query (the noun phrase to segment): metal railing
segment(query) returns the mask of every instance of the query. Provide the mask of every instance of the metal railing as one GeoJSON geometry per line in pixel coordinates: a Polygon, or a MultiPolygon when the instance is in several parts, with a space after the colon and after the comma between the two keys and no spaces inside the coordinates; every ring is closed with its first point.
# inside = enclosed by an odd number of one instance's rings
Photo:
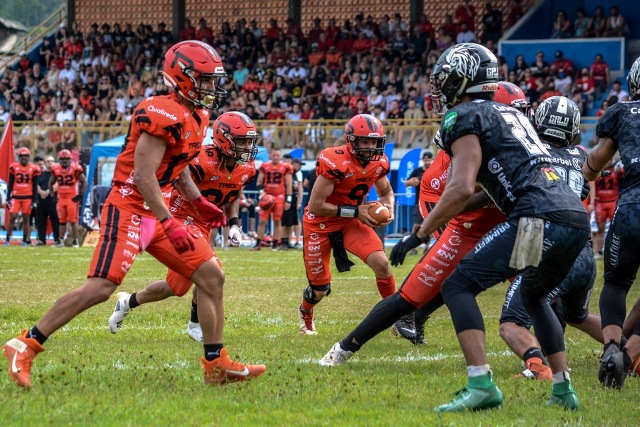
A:
{"type": "Polygon", "coordinates": [[[37,26],[33,28],[24,36],[20,40],[11,51],[0,53],[0,76],[4,73],[6,67],[10,66],[15,62],[20,51],[24,51],[29,52],[37,45],[42,42],[42,40],[45,35],[51,34],[58,29],[60,24],[66,21],[66,7],[62,6],[46,18],[37,26]]]}
{"type": "MultiPolygon", "coordinates": [[[[94,144],[127,134],[129,121],[54,122],[36,121],[14,122],[14,129],[16,146],[25,146],[40,154],[55,153],[62,149],[90,149],[94,144]]],[[[305,154],[307,159],[312,158],[313,145],[320,149],[342,143],[346,120],[255,120],[260,137],[259,144],[268,148],[275,147],[289,149],[304,147],[309,148],[305,154]]],[[[432,138],[439,126],[439,119],[384,120],[387,141],[395,142],[397,148],[410,148],[407,143],[414,137],[412,148],[431,145],[432,138]]],[[[588,136],[592,134],[595,128],[596,119],[584,117],[581,129],[584,135],[588,136]]],[[[582,144],[588,146],[589,141],[582,140],[582,144]]]]}

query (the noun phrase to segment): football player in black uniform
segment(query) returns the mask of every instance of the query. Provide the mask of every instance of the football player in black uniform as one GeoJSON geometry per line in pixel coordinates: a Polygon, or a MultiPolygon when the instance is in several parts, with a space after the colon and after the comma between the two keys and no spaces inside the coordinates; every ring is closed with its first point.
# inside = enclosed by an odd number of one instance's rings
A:
{"type": "MultiPolygon", "coordinates": [[[[585,149],[571,145],[580,131],[580,115],[578,106],[570,99],[560,96],[554,96],[543,101],[535,111],[534,126],[541,140],[550,153],[551,163],[561,177],[582,200],[587,199],[591,189],[582,172],[582,167],[587,155],[585,149]]],[[[601,318],[588,312],[588,306],[596,274],[596,268],[591,241],[588,241],[580,253],[569,273],[559,286],[549,292],[548,299],[553,305],[554,310],[561,320],[585,332],[602,343],[601,318]]],[[[514,352],[525,362],[526,369],[520,376],[544,380],[552,380],[552,370],[544,363],[544,357],[539,344],[534,335],[528,330],[533,324],[522,303],[520,292],[521,276],[517,276],[508,289],[500,320],[500,335],[514,352]]]]}
{"type": "Polygon", "coordinates": [[[522,274],[521,295],[523,304],[531,318],[538,339],[549,360],[553,374],[553,392],[547,403],[560,405],[567,409],[578,409],[579,403],[569,378],[562,327],[547,301],[547,294],[564,279],[588,239],[589,221],[583,205],[552,165],[549,150],[542,143],[528,118],[515,108],[492,101],[498,86],[498,65],[496,56],[483,46],[473,43],[453,45],[442,54],[435,65],[431,78],[431,99],[435,113],[442,113],[445,106],[448,110],[441,123],[442,144],[453,160],[447,186],[440,200],[417,232],[404,242],[407,250],[425,239],[438,227],[462,211],[479,183],[508,219],[485,235],[442,285],[442,294],[451,314],[454,325],[467,365],[468,383],[451,402],[435,408],[439,412],[485,409],[502,405],[503,395],[493,381],[485,349],[484,321],[475,297],[479,292],[518,274],[522,274]]]}
{"type": "Polygon", "coordinates": [[[598,376],[600,381],[607,387],[622,387],[629,368],[633,360],[640,356],[640,325],[636,325],[633,334],[626,345],[621,350],[620,345],[622,328],[626,312],[626,296],[635,279],[640,263],[640,57],[633,64],[627,78],[631,102],[617,103],[608,109],[597,124],[596,131],[599,141],[590,153],[583,167],[583,171],[587,179],[594,180],[598,178],[601,172],[618,150],[624,169],[624,179],[620,187],[620,196],[617,203],[617,207],[605,241],[604,256],[604,284],[599,303],[602,320],[603,335],[605,343],[598,376]]]}

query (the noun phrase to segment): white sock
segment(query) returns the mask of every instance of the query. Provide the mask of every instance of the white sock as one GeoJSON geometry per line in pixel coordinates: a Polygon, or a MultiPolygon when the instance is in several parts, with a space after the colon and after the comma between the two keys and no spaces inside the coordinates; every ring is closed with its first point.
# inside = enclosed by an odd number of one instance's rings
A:
{"type": "Polygon", "coordinates": [[[552,375],[552,383],[554,384],[558,384],[566,381],[570,379],[569,372],[567,371],[562,371],[564,372],[560,372],[554,373],[552,375]]]}
{"type": "Polygon", "coordinates": [[[488,364],[484,364],[486,365],[475,366],[471,365],[472,366],[467,366],[468,376],[469,377],[475,377],[484,375],[488,374],[490,369],[488,364]]]}

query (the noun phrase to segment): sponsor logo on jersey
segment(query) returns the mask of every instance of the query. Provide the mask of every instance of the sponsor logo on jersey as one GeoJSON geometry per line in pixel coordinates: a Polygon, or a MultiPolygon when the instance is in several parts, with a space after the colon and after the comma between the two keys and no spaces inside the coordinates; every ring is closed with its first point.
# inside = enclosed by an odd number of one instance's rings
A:
{"type": "Polygon", "coordinates": [[[336,166],[337,165],[328,158],[322,154],[321,153],[318,159],[321,160],[325,161],[328,165],[335,168],[336,166]]]}
{"type": "Polygon", "coordinates": [[[457,121],[458,113],[454,111],[453,112],[449,112],[445,117],[444,121],[443,122],[443,130],[446,132],[450,132],[453,127],[457,121]]]}
{"type": "Polygon", "coordinates": [[[157,113],[166,117],[174,121],[177,121],[177,117],[173,114],[168,112],[163,109],[156,108],[155,106],[151,105],[150,104],[147,108],[148,111],[157,113]]]}
{"type": "Polygon", "coordinates": [[[247,181],[248,180],[248,176],[249,175],[246,174],[242,175],[241,180],[243,182],[247,181]]]}
{"type": "Polygon", "coordinates": [[[436,178],[435,178],[433,179],[432,179],[430,184],[431,186],[434,190],[439,190],[440,188],[440,180],[436,178]]]}

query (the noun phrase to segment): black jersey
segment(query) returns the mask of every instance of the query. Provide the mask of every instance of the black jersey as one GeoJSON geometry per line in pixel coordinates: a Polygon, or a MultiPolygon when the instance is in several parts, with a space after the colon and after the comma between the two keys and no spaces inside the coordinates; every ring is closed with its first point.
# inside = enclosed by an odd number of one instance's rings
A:
{"type": "Polygon", "coordinates": [[[587,154],[584,149],[577,147],[557,147],[543,142],[543,144],[549,151],[552,165],[560,176],[579,197],[583,200],[589,195],[589,184],[584,177],[582,170],[582,166],[586,160],[587,154]]]}
{"type": "Polygon", "coordinates": [[[619,102],[608,108],[598,122],[596,129],[596,135],[601,138],[610,138],[617,146],[624,169],[624,179],[620,182],[618,205],[629,203],[640,203],[640,100],[630,102],[619,102]]]}
{"type": "Polygon", "coordinates": [[[552,156],[548,148],[541,142],[528,118],[514,108],[492,101],[477,100],[457,105],[447,113],[442,122],[442,141],[445,149],[451,156],[451,143],[466,135],[473,134],[478,135],[482,151],[482,162],[476,180],[509,219],[525,216],[554,220],[560,219],[565,225],[570,223],[578,227],[588,226],[588,219],[583,205],[552,165],[552,156]]]}

